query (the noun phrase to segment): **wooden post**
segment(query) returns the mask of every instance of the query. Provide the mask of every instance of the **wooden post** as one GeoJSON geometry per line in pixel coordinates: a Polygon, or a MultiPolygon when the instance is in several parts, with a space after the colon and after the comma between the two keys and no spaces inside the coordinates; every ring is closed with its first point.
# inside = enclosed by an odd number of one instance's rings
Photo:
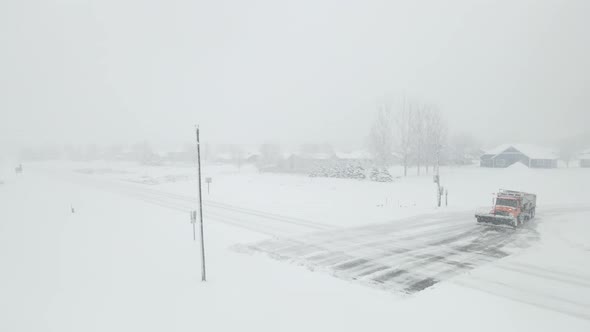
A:
{"type": "Polygon", "coordinates": [[[200,143],[200,139],[199,128],[197,125],[196,130],[197,152],[198,176],[198,180],[199,204],[200,229],[201,245],[201,250],[202,272],[202,281],[206,281],[206,276],[205,253],[204,238],[203,221],[203,217],[202,194],[202,181],[201,166],[200,143]]]}

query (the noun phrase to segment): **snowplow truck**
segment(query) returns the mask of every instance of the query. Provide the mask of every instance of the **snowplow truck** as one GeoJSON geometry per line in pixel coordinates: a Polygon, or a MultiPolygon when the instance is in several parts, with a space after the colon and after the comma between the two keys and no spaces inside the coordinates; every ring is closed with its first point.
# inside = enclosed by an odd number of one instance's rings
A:
{"type": "Polygon", "coordinates": [[[479,223],[517,227],[521,225],[535,216],[536,204],[536,195],[523,192],[508,190],[500,190],[496,195],[494,199],[494,205],[489,213],[476,213],[475,217],[479,223]]]}

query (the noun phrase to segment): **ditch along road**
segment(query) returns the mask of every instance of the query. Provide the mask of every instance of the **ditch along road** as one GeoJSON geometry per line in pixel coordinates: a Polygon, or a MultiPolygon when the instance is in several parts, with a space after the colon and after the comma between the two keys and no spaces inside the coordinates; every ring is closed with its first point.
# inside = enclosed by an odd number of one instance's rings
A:
{"type": "MultiPolygon", "coordinates": [[[[384,223],[348,228],[340,228],[330,224],[282,215],[204,199],[204,215],[207,220],[226,224],[269,235],[270,239],[253,244],[237,245],[236,250],[265,253],[272,258],[305,266],[311,270],[328,273],[336,277],[401,294],[413,294],[424,290],[444,281],[590,321],[590,276],[526,263],[501,260],[536,244],[541,240],[537,227],[546,218],[574,212],[590,212],[590,207],[540,209],[535,219],[519,228],[497,227],[477,224],[471,211],[418,216],[384,223]],[[492,262],[495,269],[501,272],[493,277],[456,278],[492,262]],[[517,286],[510,281],[515,277],[530,280],[527,284],[517,286]],[[559,290],[566,288],[580,294],[572,299],[559,290]],[[548,283],[553,287],[538,287],[548,283]]],[[[59,172],[50,172],[51,177],[142,201],[146,203],[189,214],[195,207],[196,197],[149,188],[145,185],[93,176],[59,172]]],[[[589,255],[589,251],[580,247],[580,254],[589,255]]]]}

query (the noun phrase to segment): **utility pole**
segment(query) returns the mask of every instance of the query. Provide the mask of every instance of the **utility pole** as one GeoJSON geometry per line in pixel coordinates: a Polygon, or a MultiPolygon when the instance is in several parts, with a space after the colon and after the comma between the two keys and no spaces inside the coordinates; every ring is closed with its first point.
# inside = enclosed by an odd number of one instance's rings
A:
{"type": "Polygon", "coordinates": [[[437,185],[437,203],[438,207],[441,207],[441,203],[443,192],[442,193],[443,188],[440,185],[440,145],[437,145],[436,154],[436,168],[435,181],[437,185]]]}
{"type": "Polygon", "coordinates": [[[200,227],[201,247],[201,251],[202,273],[202,281],[206,281],[205,255],[204,237],[203,226],[203,218],[202,195],[201,164],[200,145],[200,141],[199,128],[200,127],[196,126],[196,131],[197,153],[198,175],[198,180],[199,204],[200,227]]]}

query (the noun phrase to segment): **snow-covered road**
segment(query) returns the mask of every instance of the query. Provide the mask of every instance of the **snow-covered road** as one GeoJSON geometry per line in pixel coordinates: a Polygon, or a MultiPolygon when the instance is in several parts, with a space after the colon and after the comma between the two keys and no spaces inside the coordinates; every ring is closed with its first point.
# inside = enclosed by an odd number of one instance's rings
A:
{"type": "Polygon", "coordinates": [[[485,264],[507,256],[521,248],[529,247],[538,237],[534,222],[520,229],[481,226],[474,223],[472,215],[454,213],[447,216],[437,218],[429,217],[418,217],[404,222],[402,227],[399,223],[376,225],[321,232],[295,238],[271,240],[248,246],[250,249],[265,252],[278,259],[291,260],[315,270],[325,270],[336,276],[343,278],[411,294],[485,264]]]}

